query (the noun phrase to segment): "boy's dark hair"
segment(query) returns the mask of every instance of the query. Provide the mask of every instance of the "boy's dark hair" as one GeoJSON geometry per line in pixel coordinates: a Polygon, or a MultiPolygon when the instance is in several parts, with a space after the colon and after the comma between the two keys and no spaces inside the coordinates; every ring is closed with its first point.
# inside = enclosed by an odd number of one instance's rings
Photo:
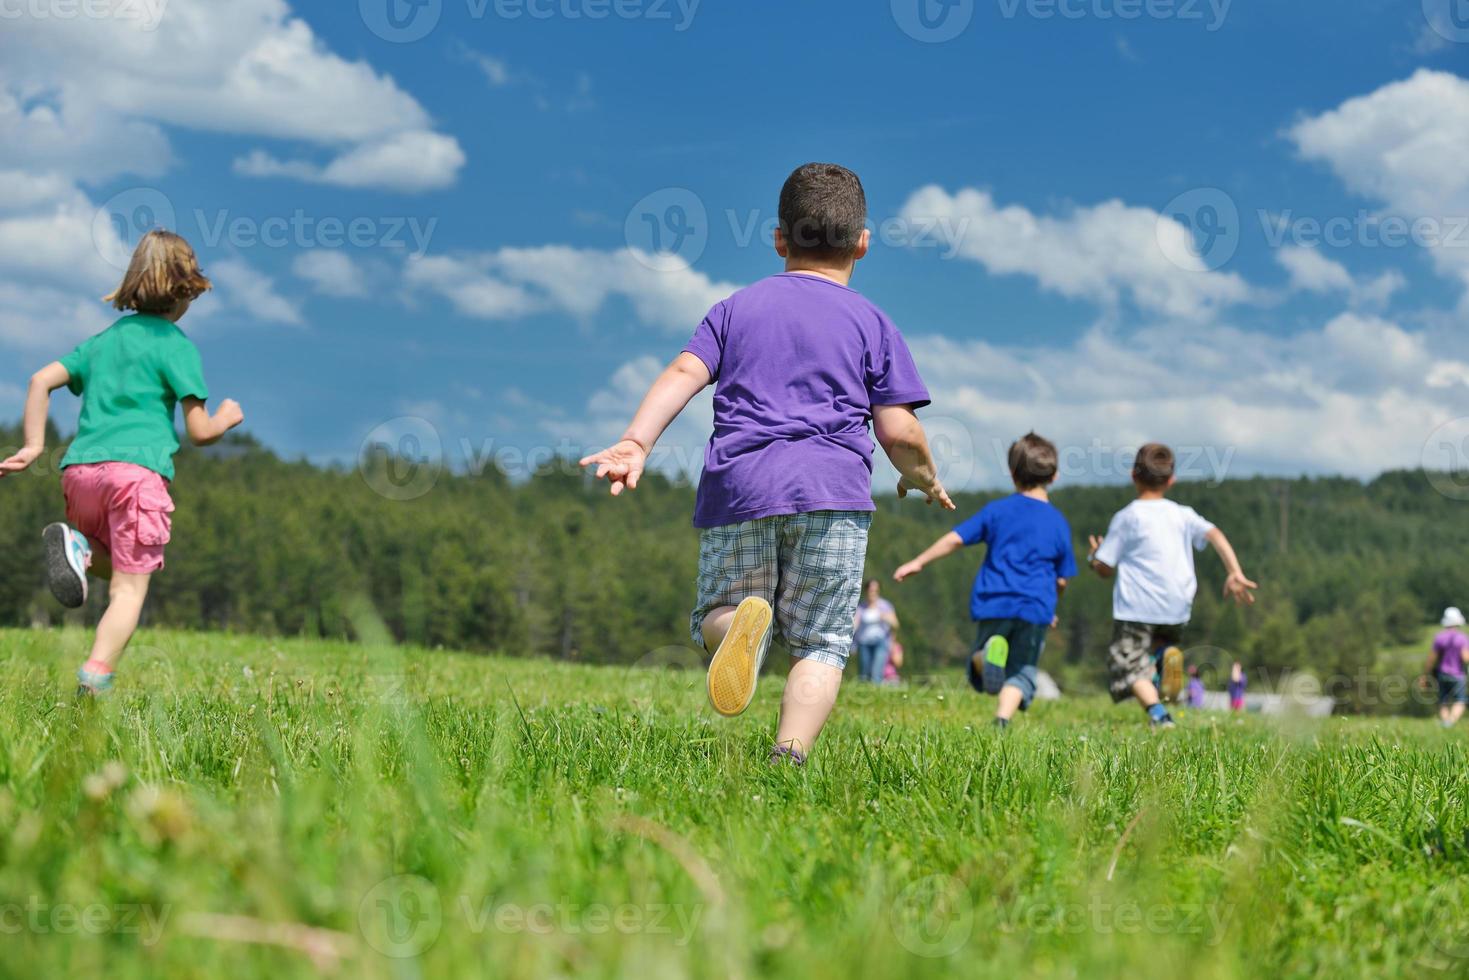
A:
{"type": "Polygon", "coordinates": [[[865,194],[858,174],[837,164],[809,163],[796,169],[785,182],[779,198],[779,225],[791,256],[830,260],[847,260],[855,254],[866,225],[867,211],[865,194]]]}
{"type": "Polygon", "coordinates": [[[1170,447],[1160,443],[1149,443],[1140,448],[1134,461],[1133,476],[1136,483],[1153,490],[1165,488],[1175,475],[1175,456],[1170,447]]]}
{"type": "Polygon", "coordinates": [[[1019,489],[1026,490],[1049,485],[1055,478],[1058,468],[1058,451],[1054,443],[1032,431],[1013,443],[1008,452],[1008,463],[1013,480],[1019,489]]]}

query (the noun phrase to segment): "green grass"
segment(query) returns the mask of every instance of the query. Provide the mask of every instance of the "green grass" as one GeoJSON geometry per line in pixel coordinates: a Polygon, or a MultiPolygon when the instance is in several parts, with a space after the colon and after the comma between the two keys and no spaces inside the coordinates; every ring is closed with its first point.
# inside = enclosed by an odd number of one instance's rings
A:
{"type": "Polygon", "coordinates": [[[801,771],[765,763],[781,681],[769,679],[745,717],[726,723],[704,708],[700,673],[668,669],[607,669],[374,647],[169,633],[142,634],[110,700],[78,704],[68,683],[85,639],[81,633],[0,632],[0,974],[18,976],[421,976],[594,977],[1145,976],[1232,977],[1469,975],[1469,735],[1409,720],[1288,722],[1192,715],[1173,733],[1148,732],[1139,711],[1091,699],[1040,706],[1000,738],[986,726],[992,704],[958,686],[872,691],[849,686],[811,765],[801,771]]]}

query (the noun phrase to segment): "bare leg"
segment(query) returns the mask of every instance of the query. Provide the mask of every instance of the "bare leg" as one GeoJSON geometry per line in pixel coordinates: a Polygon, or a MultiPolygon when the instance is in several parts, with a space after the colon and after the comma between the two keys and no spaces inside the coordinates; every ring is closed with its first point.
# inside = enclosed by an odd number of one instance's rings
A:
{"type": "Polygon", "coordinates": [[[1019,708],[1023,700],[1023,693],[1020,688],[1006,683],[1001,689],[998,699],[998,704],[996,712],[996,717],[1007,721],[1012,718],[1019,708]]]}
{"type": "Polygon", "coordinates": [[[1132,690],[1139,703],[1147,710],[1161,701],[1157,689],[1151,680],[1143,679],[1133,682],[1132,690]]]}
{"type": "Polygon", "coordinates": [[[1464,715],[1466,708],[1465,704],[1456,701],[1449,709],[1445,720],[1446,724],[1451,726],[1457,723],[1464,715]]]}
{"type": "Polygon", "coordinates": [[[704,619],[701,628],[701,632],[706,650],[711,653],[717,650],[732,624],[737,607],[733,606],[724,606],[711,610],[704,619]]]}
{"type": "Polygon", "coordinates": [[[136,630],[147,593],[151,574],[114,573],[111,579],[108,608],[99,623],[91,654],[91,660],[104,664],[109,668],[114,668],[136,630]]]}
{"type": "Polygon", "coordinates": [[[793,659],[783,697],[776,743],[808,755],[835,705],[844,672],[832,666],[812,659],[793,659]]]}

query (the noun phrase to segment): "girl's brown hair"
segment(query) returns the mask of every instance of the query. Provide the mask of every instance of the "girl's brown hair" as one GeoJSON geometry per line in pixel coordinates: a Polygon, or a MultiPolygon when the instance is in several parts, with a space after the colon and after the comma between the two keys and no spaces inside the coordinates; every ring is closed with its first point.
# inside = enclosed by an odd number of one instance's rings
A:
{"type": "Polygon", "coordinates": [[[126,273],[118,289],[102,299],[120,310],[134,310],[140,313],[163,314],[171,312],[180,301],[190,301],[212,288],[212,282],[202,274],[192,247],[179,235],[163,230],[153,230],[144,235],[135,249],[126,273]]]}

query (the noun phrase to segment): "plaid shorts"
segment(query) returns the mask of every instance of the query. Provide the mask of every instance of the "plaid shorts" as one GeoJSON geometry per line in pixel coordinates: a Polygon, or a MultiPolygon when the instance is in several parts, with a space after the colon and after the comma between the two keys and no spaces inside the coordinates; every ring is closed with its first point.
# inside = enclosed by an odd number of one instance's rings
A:
{"type": "Polygon", "coordinates": [[[1171,625],[1152,625],[1118,620],[1114,624],[1113,640],[1109,650],[1109,692],[1114,702],[1121,702],[1133,696],[1132,685],[1140,680],[1154,681],[1159,669],[1156,655],[1161,649],[1180,643],[1185,624],[1171,625]]]}
{"type": "Polygon", "coordinates": [[[703,646],[701,630],[704,619],[715,608],[738,605],[747,596],[761,596],[774,606],[776,636],[797,659],[811,659],[843,670],[849,655],[861,591],[871,513],[858,511],[818,511],[769,517],[705,529],[701,533],[697,601],[691,617],[691,636],[697,645],[703,646]]]}

